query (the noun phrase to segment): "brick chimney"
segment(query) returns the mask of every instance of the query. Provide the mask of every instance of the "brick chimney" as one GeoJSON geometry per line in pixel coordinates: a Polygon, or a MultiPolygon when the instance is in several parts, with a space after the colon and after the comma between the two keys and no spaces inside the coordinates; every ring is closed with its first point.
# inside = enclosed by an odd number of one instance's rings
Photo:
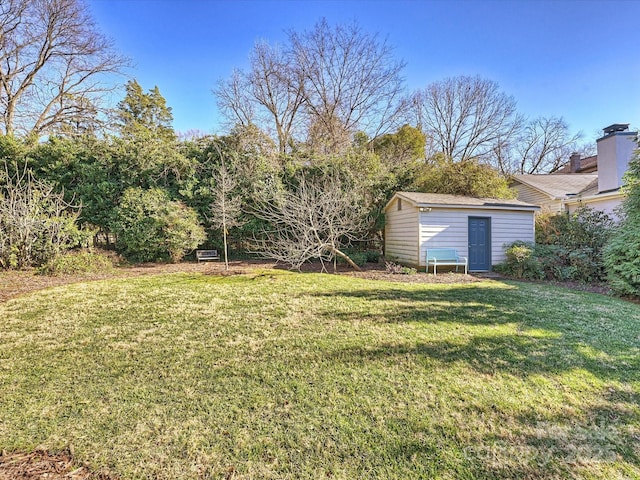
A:
{"type": "Polygon", "coordinates": [[[573,152],[570,157],[570,173],[576,173],[580,170],[581,162],[581,154],[576,152],[573,152]]]}
{"type": "Polygon", "coordinates": [[[603,129],[604,136],[597,140],[598,185],[599,192],[605,192],[615,190],[622,186],[622,178],[628,167],[628,164],[633,155],[634,150],[638,148],[638,144],[635,141],[638,132],[629,132],[629,124],[614,124],[603,129]]]}

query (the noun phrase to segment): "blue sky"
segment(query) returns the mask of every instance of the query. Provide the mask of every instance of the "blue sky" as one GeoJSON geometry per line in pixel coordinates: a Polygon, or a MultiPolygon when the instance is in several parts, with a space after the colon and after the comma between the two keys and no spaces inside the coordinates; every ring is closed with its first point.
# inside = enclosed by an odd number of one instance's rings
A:
{"type": "Polygon", "coordinates": [[[516,99],[520,112],[528,116],[562,116],[574,131],[582,131],[587,141],[595,140],[604,126],[614,123],[631,123],[634,128],[640,126],[640,63],[637,54],[640,0],[612,1],[583,0],[455,1],[320,1],[108,0],[86,0],[100,30],[113,40],[119,52],[131,58],[135,66],[128,73],[147,90],[157,85],[173,111],[175,128],[179,131],[198,130],[210,133],[222,133],[221,121],[211,91],[218,80],[229,76],[233,68],[244,68],[255,40],[262,39],[275,43],[285,41],[287,30],[308,31],[323,16],[332,24],[356,21],[367,32],[382,35],[395,49],[397,57],[407,63],[404,75],[408,90],[422,88],[431,82],[458,75],[478,75],[498,82],[502,90],[516,99]]]}

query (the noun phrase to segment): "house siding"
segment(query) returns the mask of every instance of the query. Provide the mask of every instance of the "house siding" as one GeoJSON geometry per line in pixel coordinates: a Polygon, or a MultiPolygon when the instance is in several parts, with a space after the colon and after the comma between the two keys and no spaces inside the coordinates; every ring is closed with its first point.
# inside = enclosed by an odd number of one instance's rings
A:
{"type": "Polygon", "coordinates": [[[420,267],[426,266],[425,256],[427,248],[455,248],[460,256],[468,256],[468,217],[484,217],[491,218],[491,252],[493,265],[500,263],[505,260],[504,245],[518,240],[534,242],[535,238],[534,228],[534,213],[530,211],[512,211],[473,209],[433,208],[431,212],[420,213],[420,267]]]}
{"type": "Polygon", "coordinates": [[[398,198],[388,206],[385,212],[386,219],[385,230],[385,256],[389,259],[408,265],[418,265],[418,235],[419,231],[418,226],[418,208],[405,200],[402,201],[402,210],[398,211],[397,206],[398,198]]]}
{"type": "Polygon", "coordinates": [[[598,199],[586,199],[568,204],[569,213],[574,213],[579,207],[584,206],[603,212],[612,217],[616,221],[620,220],[618,213],[624,197],[620,196],[621,197],[598,199]]]}
{"type": "Polygon", "coordinates": [[[516,183],[513,187],[518,193],[518,199],[524,202],[540,206],[545,211],[555,212],[560,212],[564,209],[560,200],[550,198],[549,196],[535,189],[520,183],[516,183]]]}

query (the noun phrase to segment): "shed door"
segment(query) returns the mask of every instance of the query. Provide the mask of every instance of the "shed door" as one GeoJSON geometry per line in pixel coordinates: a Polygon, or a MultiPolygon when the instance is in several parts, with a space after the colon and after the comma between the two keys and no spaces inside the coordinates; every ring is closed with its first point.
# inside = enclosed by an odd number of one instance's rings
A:
{"type": "Polygon", "coordinates": [[[469,271],[487,271],[491,269],[491,217],[468,217],[468,237],[469,271]]]}

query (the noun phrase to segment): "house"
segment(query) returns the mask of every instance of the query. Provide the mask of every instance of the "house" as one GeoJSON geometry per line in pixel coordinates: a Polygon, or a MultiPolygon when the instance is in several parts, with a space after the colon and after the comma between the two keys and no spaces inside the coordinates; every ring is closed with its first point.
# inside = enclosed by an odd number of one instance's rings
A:
{"type": "Polygon", "coordinates": [[[638,133],[628,131],[629,124],[614,124],[603,129],[604,135],[597,140],[597,155],[583,158],[577,153],[572,154],[568,163],[563,168],[552,174],[540,175],[515,175],[511,182],[511,187],[517,190],[519,200],[541,206],[543,211],[572,213],[581,206],[587,206],[606,213],[617,219],[616,210],[622,202],[624,196],[621,190],[623,175],[627,169],[634,152],[638,147],[636,140],[638,133]]]}
{"type": "Polygon", "coordinates": [[[385,256],[400,263],[420,268],[426,267],[426,249],[431,248],[455,248],[460,256],[468,257],[470,271],[489,271],[491,267],[505,260],[505,245],[517,240],[534,241],[534,214],[541,208],[518,200],[506,200],[426,193],[404,192],[397,192],[385,206],[385,256]]]}

